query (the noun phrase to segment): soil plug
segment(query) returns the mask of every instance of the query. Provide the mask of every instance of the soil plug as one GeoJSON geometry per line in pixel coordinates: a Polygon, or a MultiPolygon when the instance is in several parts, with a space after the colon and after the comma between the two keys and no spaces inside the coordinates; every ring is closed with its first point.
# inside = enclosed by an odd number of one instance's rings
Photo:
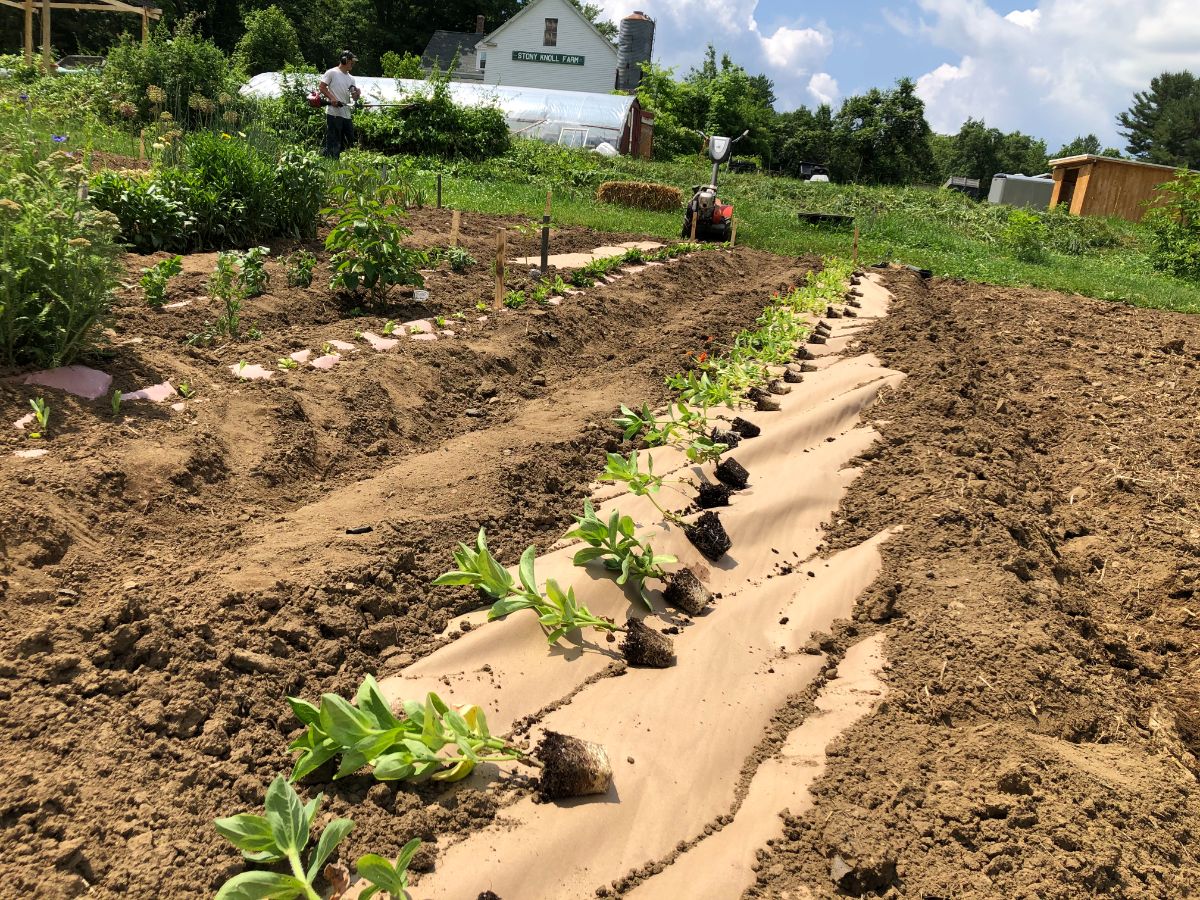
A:
{"type": "Polygon", "coordinates": [[[853,289],[849,290],[847,295],[851,297],[862,297],[863,295],[861,291],[855,288],[851,288],[853,289]]]}
{"type": "Polygon", "coordinates": [[[814,357],[812,353],[805,347],[801,346],[794,351],[793,358],[798,361],[812,360],[814,357]]]}
{"type": "Polygon", "coordinates": [[[826,336],[817,332],[814,332],[808,336],[807,342],[811,344],[825,344],[827,339],[826,336]]]}
{"type": "Polygon", "coordinates": [[[841,317],[842,314],[838,311],[832,306],[828,306],[825,314],[827,318],[835,319],[841,317]]]}
{"type": "Polygon", "coordinates": [[[800,367],[793,364],[786,369],[783,377],[783,381],[789,384],[803,383],[803,375],[800,367]]]}
{"type": "Polygon", "coordinates": [[[760,435],[761,429],[753,423],[740,417],[735,417],[731,424],[731,430],[737,433],[743,438],[750,439],[760,435]]]}
{"type": "Polygon", "coordinates": [[[720,443],[725,445],[730,451],[739,445],[741,437],[736,431],[730,430],[722,430],[714,427],[711,431],[710,438],[714,443],[720,443]]]}
{"type": "Polygon", "coordinates": [[[714,563],[720,560],[732,546],[732,542],[724,528],[717,513],[709,511],[702,514],[695,523],[684,526],[685,534],[695,547],[707,558],[714,563]]]}
{"type": "Polygon", "coordinates": [[[818,366],[815,365],[815,363],[808,362],[800,363],[800,371],[803,373],[815,372],[818,371],[818,366]]]}
{"type": "Polygon", "coordinates": [[[846,302],[849,307],[856,309],[861,308],[861,301],[853,298],[848,298],[846,302]]]}
{"type": "Polygon", "coordinates": [[[671,576],[663,592],[664,599],[668,604],[685,612],[694,617],[699,616],[711,601],[711,594],[690,568],[683,568],[671,576]]]}
{"type": "Polygon", "coordinates": [[[539,794],[543,800],[553,800],[606,793],[612,778],[612,768],[603,746],[551,731],[546,731],[536,750],[536,756],[542,765],[542,773],[539,784],[539,794]]]}
{"type": "Polygon", "coordinates": [[[756,402],[756,410],[760,412],[775,411],[779,411],[781,408],[780,402],[768,396],[761,396],[756,402]]]}
{"type": "Polygon", "coordinates": [[[828,334],[832,331],[831,327],[828,323],[823,320],[821,320],[816,323],[815,330],[828,334]]]}
{"type": "Polygon", "coordinates": [[[846,317],[851,318],[856,318],[858,314],[854,309],[847,308],[843,313],[846,317]]]}
{"type": "Polygon", "coordinates": [[[701,509],[708,509],[720,506],[727,506],[729,502],[730,489],[724,484],[705,482],[699,485],[697,504],[701,509]]]}
{"type": "Polygon", "coordinates": [[[779,379],[773,379],[768,384],[767,389],[771,394],[780,395],[785,395],[791,393],[791,388],[783,381],[779,379]]]}
{"type": "Polygon", "coordinates": [[[625,635],[620,647],[629,665],[652,668],[667,668],[676,664],[672,638],[649,627],[641,619],[631,618],[626,621],[625,635]]]}
{"type": "Polygon", "coordinates": [[[748,482],[749,472],[730,456],[718,464],[715,471],[718,478],[721,482],[736,490],[744,489],[748,482]]]}

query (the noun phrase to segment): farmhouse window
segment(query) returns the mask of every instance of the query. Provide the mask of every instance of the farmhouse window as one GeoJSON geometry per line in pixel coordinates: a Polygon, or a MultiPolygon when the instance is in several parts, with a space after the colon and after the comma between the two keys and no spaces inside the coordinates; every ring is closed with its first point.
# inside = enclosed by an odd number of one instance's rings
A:
{"type": "Polygon", "coordinates": [[[486,64],[487,60],[486,51],[478,51],[477,62],[479,71],[484,71],[486,68],[486,64]]]}
{"type": "Polygon", "coordinates": [[[544,46],[556,47],[557,41],[558,18],[545,18],[544,42],[544,46]]]}

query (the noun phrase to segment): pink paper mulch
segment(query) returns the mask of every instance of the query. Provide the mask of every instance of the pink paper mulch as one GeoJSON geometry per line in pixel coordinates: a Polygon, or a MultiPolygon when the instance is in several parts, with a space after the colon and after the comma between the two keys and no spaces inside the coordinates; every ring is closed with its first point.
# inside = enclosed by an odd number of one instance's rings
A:
{"type": "Polygon", "coordinates": [[[237,364],[233,364],[228,367],[232,374],[242,380],[269,380],[273,378],[274,372],[256,364],[243,366],[237,364]]]}
{"type": "Polygon", "coordinates": [[[26,385],[35,385],[59,389],[76,396],[91,400],[107,394],[113,378],[104,372],[80,365],[73,365],[48,370],[36,371],[25,376],[22,383],[26,385]]]}
{"type": "Polygon", "coordinates": [[[310,365],[315,369],[327,371],[332,369],[341,359],[340,355],[335,353],[322,356],[316,359],[311,361],[310,365]]]}
{"type": "Polygon", "coordinates": [[[158,403],[178,396],[176,389],[167,381],[165,382],[131,392],[122,394],[122,402],[134,400],[147,400],[158,403]]]}

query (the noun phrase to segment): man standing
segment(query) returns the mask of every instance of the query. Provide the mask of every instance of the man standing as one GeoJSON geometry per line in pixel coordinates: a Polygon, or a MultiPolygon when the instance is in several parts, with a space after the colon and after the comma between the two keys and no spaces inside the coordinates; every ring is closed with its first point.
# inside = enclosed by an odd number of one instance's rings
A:
{"type": "Polygon", "coordinates": [[[354,134],[351,116],[351,102],[359,98],[360,93],[350,72],[356,60],[355,54],[345,50],[340,56],[339,65],[326,71],[319,79],[319,92],[328,101],[327,112],[327,130],[324,154],[337,160],[342,150],[347,149],[353,144],[354,134]]]}

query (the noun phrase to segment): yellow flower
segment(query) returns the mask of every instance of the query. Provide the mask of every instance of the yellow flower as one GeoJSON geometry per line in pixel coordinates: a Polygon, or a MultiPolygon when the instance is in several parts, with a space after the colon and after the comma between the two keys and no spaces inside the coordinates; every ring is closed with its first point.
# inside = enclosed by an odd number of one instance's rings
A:
{"type": "Polygon", "coordinates": [[[68,240],[68,244],[73,247],[78,247],[83,248],[91,246],[91,242],[86,238],[79,237],[68,240]]]}
{"type": "Polygon", "coordinates": [[[223,132],[222,131],[222,135],[221,135],[223,139],[231,139],[231,135],[229,133],[223,132]]]}
{"type": "Polygon", "coordinates": [[[147,88],[147,96],[150,101],[155,104],[160,104],[166,101],[166,96],[165,91],[160,87],[155,85],[149,85],[147,88]]]}

